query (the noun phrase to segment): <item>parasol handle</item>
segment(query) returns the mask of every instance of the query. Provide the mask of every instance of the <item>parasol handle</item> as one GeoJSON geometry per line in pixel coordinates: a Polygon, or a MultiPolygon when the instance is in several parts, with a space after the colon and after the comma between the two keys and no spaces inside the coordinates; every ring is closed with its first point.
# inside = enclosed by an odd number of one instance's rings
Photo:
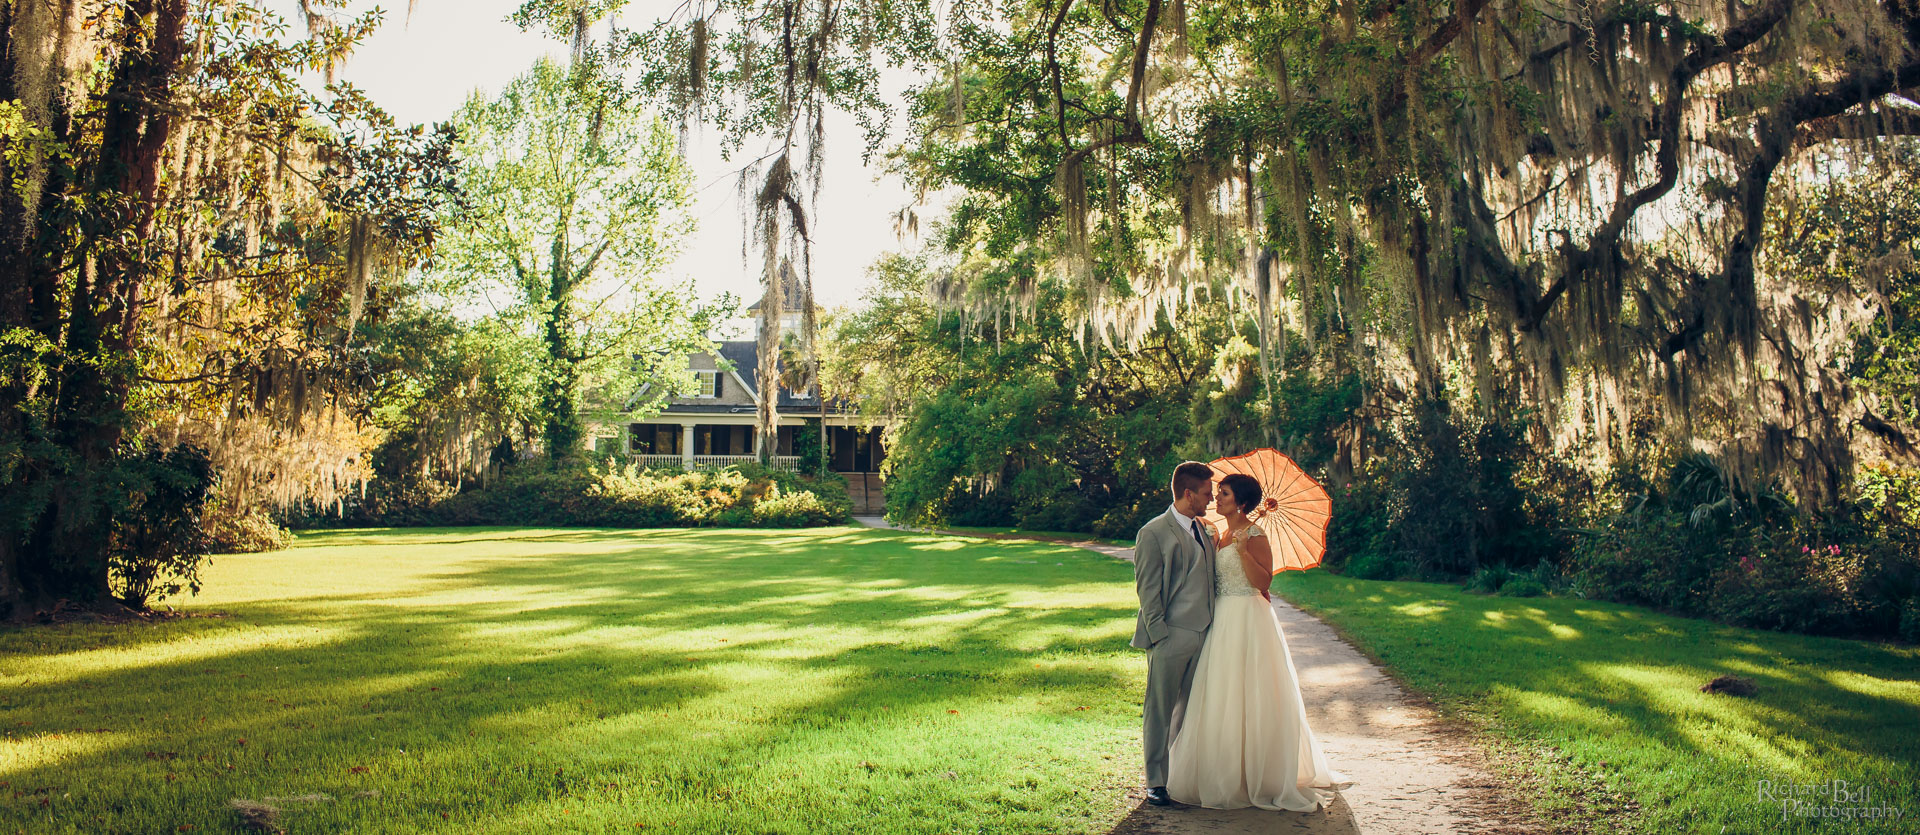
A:
{"type": "Polygon", "coordinates": [[[1248,513],[1247,516],[1250,521],[1263,518],[1278,508],[1279,504],[1277,498],[1271,497],[1267,497],[1253,511],[1248,513]]]}

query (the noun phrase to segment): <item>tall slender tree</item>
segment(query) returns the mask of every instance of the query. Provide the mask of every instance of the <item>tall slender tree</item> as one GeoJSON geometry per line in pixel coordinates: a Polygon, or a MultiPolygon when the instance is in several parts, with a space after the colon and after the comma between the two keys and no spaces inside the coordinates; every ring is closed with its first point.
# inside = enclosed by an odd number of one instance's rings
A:
{"type": "Polygon", "coordinates": [[[674,135],[616,82],[608,83],[589,60],[565,66],[545,58],[491,99],[474,98],[457,115],[469,203],[440,245],[437,271],[449,292],[484,299],[506,319],[537,329],[545,355],[540,381],[543,442],[556,462],[581,448],[583,396],[619,399],[642,379],[668,376],[662,364],[709,345],[710,320],[717,310],[700,306],[691,288],[665,285],[659,278],[691,230],[691,178],[675,146],[674,135]],[[623,392],[598,391],[608,386],[625,387],[623,392]]]}

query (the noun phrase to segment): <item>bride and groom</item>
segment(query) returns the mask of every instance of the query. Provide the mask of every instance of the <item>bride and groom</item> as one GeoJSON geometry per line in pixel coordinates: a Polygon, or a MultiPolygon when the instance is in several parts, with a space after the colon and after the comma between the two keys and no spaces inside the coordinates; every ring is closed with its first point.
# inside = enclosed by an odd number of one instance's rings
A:
{"type": "Polygon", "coordinates": [[[1145,524],[1136,538],[1135,576],[1140,608],[1133,646],[1148,650],[1148,679],[1143,708],[1145,761],[1149,804],[1165,806],[1172,801],[1220,809],[1255,807],[1274,810],[1313,811],[1332,801],[1327,789],[1347,779],[1332,769],[1308,725],[1295,670],[1267,591],[1272,579],[1271,550],[1262,531],[1245,516],[1262,503],[1262,485],[1250,476],[1234,474],[1222,478],[1215,492],[1212,468],[1195,461],[1180,464],[1172,479],[1173,504],[1166,513],[1145,524]],[[1219,537],[1201,519],[1210,500],[1228,520],[1219,537]]]}

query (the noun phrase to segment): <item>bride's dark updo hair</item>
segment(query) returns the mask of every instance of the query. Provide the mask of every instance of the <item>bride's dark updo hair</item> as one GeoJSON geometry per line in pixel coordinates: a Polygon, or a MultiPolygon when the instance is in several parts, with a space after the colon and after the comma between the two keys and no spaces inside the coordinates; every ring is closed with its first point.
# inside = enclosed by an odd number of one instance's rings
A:
{"type": "Polygon", "coordinates": [[[1228,488],[1232,494],[1234,501],[1242,513],[1249,513],[1259,507],[1263,497],[1263,489],[1258,480],[1246,474],[1234,473],[1223,477],[1219,483],[1228,488]]]}

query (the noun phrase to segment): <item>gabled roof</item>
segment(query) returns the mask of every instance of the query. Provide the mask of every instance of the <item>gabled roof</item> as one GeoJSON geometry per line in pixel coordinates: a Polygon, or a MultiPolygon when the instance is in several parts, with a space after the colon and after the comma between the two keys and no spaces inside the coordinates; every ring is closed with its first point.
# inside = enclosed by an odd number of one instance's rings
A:
{"type": "Polygon", "coordinates": [[[758,387],[757,375],[758,369],[758,355],[756,342],[749,340],[727,341],[718,343],[715,352],[722,358],[733,364],[736,374],[754,395],[757,401],[758,387]]]}
{"type": "MultiPolygon", "coordinates": [[[[756,340],[735,340],[717,343],[715,353],[732,364],[739,383],[747,386],[747,391],[758,401],[758,371],[759,359],[756,340]]],[[[777,410],[782,413],[807,415],[819,413],[820,403],[812,397],[799,397],[782,387],[778,387],[777,410]]],[[[734,411],[733,407],[710,404],[677,403],[668,405],[664,413],[710,413],[718,411],[734,411]]],[[[829,414],[842,414],[850,410],[847,403],[838,400],[827,403],[829,414]]]]}

